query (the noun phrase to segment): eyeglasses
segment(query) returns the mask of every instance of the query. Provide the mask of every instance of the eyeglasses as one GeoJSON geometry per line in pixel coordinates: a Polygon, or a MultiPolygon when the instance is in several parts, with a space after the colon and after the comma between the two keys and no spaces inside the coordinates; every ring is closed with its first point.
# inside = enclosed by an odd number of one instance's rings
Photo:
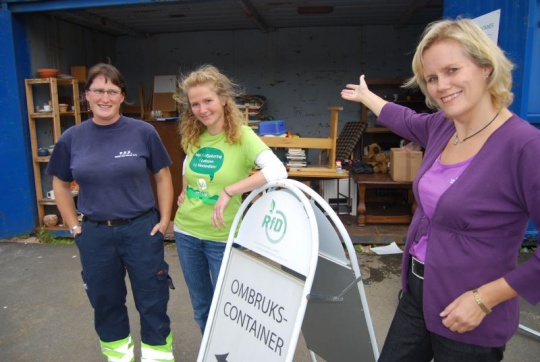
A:
{"type": "Polygon", "coordinates": [[[122,91],[113,89],[105,90],[100,88],[98,89],[89,89],[90,91],[96,95],[101,97],[104,96],[105,93],[111,98],[118,96],[122,93],[122,91]]]}

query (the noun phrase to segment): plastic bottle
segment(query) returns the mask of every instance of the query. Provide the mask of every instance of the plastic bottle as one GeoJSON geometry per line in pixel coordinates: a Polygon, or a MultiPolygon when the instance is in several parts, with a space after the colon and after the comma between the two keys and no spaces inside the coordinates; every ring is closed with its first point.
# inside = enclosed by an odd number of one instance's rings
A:
{"type": "Polygon", "coordinates": [[[340,160],[336,160],[336,172],[340,174],[343,173],[342,165],[340,160]]]}

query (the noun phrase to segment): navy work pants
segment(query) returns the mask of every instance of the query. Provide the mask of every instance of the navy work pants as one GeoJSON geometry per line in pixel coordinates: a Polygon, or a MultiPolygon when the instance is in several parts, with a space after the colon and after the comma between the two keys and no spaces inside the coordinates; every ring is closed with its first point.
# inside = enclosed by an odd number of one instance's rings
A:
{"type": "Polygon", "coordinates": [[[168,275],[168,265],[164,259],[164,236],[159,232],[150,237],[150,230],[158,223],[159,213],[155,209],[148,214],[133,220],[123,225],[109,226],[86,220],[82,226],[82,233],[75,237],[80,254],[83,272],[83,279],[90,302],[94,309],[95,327],[100,339],[105,342],[119,341],[130,335],[130,330],[126,299],[127,291],[125,277],[127,271],[131,285],[135,304],[140,316],[142,342],[151,345],[164,345],[170,332],[170,320],[167,314],[167,306],[169,298],[168,275]]]}

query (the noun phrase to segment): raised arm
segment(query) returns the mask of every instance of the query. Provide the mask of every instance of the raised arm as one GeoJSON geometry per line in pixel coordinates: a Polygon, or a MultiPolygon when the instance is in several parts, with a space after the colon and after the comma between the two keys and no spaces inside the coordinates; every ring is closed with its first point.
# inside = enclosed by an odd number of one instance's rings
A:
{"type": "Polygon", "coordinates": [[[341,90],[341,95],[343,99],[362,103],[374,113],[378,117],[383,107],[387,102],[383,99],[374,93],[369,90],[364,78],[366,76],[361,75],[359,79],[359,84],[347,84],[345,89],[341,90]]]}

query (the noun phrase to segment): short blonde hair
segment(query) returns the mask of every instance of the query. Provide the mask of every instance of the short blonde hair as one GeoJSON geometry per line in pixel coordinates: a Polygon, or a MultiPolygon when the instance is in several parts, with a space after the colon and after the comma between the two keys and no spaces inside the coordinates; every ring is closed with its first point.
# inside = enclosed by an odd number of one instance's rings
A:
{"type": "Polygon", "coordinates": [[[185,75],[181,75],[178,84],[178,89],[173,98],[179,103],[179,107],[182,113],[179,129],[182,148],[187,152],[190,147],[199,147],[198,138],[207,128],[196,118],[191,109],[188,97],[188,91],[195,86],[206,85],[222,99],[225,101],[224,112],[225,123],[224,124],[224,130],[228,143],[239,143],[242,135],[243,115],[234,101],[241,93],[240,87],[222,73],[215,67],[211,65],[202,65],[197,69],[185,75]]]}
{"type": "Polygon", "coordinates": [[[434,100],[430,97],[427,91],[427,84],[424,78],[423,55],[426,50],[441,40],[450,39],[457,41],[461,46],[465,54],[480,67],[491,67],[493,70],[488,78],[488,89],[493,103],[496,108],[506,107],[512,103],[514,96],[512,92],[512,72],[514,65],[505,55],[501,49],[487,35],[472,19],[459,18],[455,20],[441,20],[429,24],[424,31],[413,58],[412,65],[413,76],[403,86],[407,88],[419,88],[425,96],[427,106],[433,109],[439,108],[434,100]]]}

